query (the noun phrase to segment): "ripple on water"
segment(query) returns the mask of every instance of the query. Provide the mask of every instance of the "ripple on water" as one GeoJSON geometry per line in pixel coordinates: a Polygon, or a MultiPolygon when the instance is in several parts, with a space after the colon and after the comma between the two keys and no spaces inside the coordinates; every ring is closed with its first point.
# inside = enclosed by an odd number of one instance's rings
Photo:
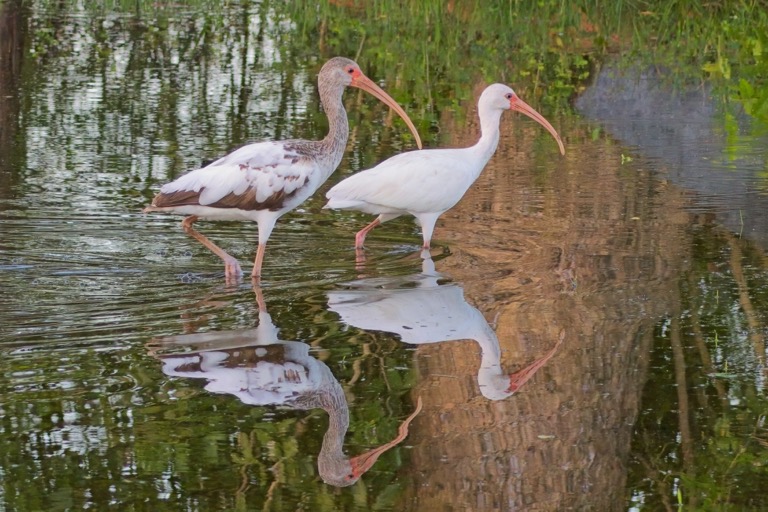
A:
{"type": "MultiPolygon", "coordinates": [[[[3,273],[4,293],[0,299],[0,350],[45,346],[49,349],[68,346],[113,347],[117,338],[141,338],[142,333],[171,332],[183,324],[181,314],[204,310],[209,306],[195,304],[226,289],[221,261],[182,232],[177,217],[135,215],[126,217],[120,213],[86,214],[37,211],[27,216],[0,217],[4,232],[12,243],[0,252],[0,269],[3,273]]],[[[356,278],[363,272],[411,273],[419,266],[417,238],[414,245],[391,242],[398,229],[371,242],[364,266],[357,263],[352,245],[354,228],[347,233],[331,223],[309,226],[305,214],[286,219],[275,231],[267,251],[263,287],[298,290],[321,287],[356,278]]],[[[250,289],[249,271],[256,246],[256,224],[250,230],[247,223],[201,223],[201,230],[240,260],[246,275],[239,289],[250,289]]],[[[252,304],[244,315],[246,323],[256,316],[252,304]]]]}

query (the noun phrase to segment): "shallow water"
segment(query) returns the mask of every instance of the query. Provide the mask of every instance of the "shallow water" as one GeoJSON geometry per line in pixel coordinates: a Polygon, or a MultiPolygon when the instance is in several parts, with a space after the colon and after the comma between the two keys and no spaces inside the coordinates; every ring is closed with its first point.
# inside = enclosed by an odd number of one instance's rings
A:
{"type": "MultiPolygon", "coordinates": [[[[323,137],[325,127],[312,81],[326,55],[314,62],[276,51],[281,30],[272,27],[258,38],[259,13],[250,16],[251,38],[226,37],[204,58],[194,59],[170,43],[142,51],[126,17],[99,18],[112,52],[106,61],[97,60],[97,40],[75,35],[92,29],[85,16],[62,17],[62,52],[40,57],[29,52],[40,40],[24,34],[19,72],[3,69],[4,125],[13,127],[12,137],[0,136],[0,510],[142,509],[175,510],[577,510],[658,509],[682,501],[693,508],[763,509],[768,459],[765,388],[766,261],[763,236],[765,139],[746,133],[726,146],[717,128],[718,110],[709,104],[681,127],[679,105],[664,104],[660,117],[669,131],[709,141],[698,153],[675,137],[648,139],[655,129],[632,116],[633,130],[580,104],[579,115],[559,116],[543,111],[566,141],[565,158],[544,130],[519,116],[505,114],[499,150],[463,201],[439,220],[430,259],[419,253],[420,231],[408,218],[391,221],[368,236],[365,262],[356,262],[352,237],[371,218],[360,214],[322,210],[324,190],[344,177],[412,146],[404,127],[371,98],[345,93],[353,135],[343,164],[317,195],[279,221],[268,246],[261,289],[225,283],[222,263],[182,232],[177,217],[139,213],[162,183],[246,141],[277,137],[323,137]],[[352,458],[394,439],[420,398],[423,405],[403,440],[391,448],[350,488],[326,485],[320,457],[345,408],[350,418],[341,453],[352,458]],[[322,407],[282,397],[284,406],[270,405],[249,379],[274,379],[276,365],[294,357],[316,369],[310,378],[296,366],[282,377],[296,386],[294,397],[318,380],[331,389],[334,407],[322,407]],[[497,376],[520,371],[548,354],[552,356],[513,394],[493,386],[497,376]]],[[[440,130],[421,130],[428,147],[472,144],[479,133],[472,99],[437,115],[440,130]]],[[[255,224],[199,222],[200,230],[250,268],[256,241],[255,224]]],[[[397,98],[408,97],[407,80],[382,85],[397,98]]],[[[46,13],[30,12],[23,23],[45,26],[46,13]]],[[[434,118],[410,113],[419,126],[435,127],[434,118]]],[[[171,19],[168,34],[182,34],[183,22],[171,19]]]]}

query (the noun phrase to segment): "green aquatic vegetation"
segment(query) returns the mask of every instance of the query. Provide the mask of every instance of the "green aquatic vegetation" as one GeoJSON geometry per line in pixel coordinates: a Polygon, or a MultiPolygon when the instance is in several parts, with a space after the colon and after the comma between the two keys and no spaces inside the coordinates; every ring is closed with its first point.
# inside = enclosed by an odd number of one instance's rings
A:
{"type": "MultiPolygon", "coordinates": [[[[425,130],[437,124],[437,112],[471,96],[476,82],[509,82],[523,95],[547,111],[569,111],[569,101],[584,88],[601,64],[609,60],[625,66],[641,63],[666,67],[669,80],[679,83],[710,81],[725,104],[735,104],[751,117],[768,123],[768,4],[763,0],[700,3],[692,0],[615,2],[581,0],[573,2],[504,0],[448,2],[441,0],[390,0],[265,3],[196,1],[160,2],[145,0],[63,2],[24,0],[44,21],[35,27],[32,51],[40,56],[62,44],[55,16],[84,15],[92,18],[130,16],[144,28],[145,44],[175,46],[185,34],[169,29],[169,20],[193,20],[197,38],[193,44],[197,55],[213,42],[229,37],[232,30],[249,31],[242,23],[242,14],[259,12],[271,31],[279,34],[279,52],[287,64],[298,59],[320,60],[339,53],[361,59],[380,79],[384,79],[397,100],[409,103],[425,130]]],[[[98,34],[101,23],[93,22],[90,26],[98,34]]]]}
{"type": "Polygon", "coordinates": [[[408,81],[412,104],[424,120],[449,107],[457,101],[468,101],[475,83],[500,81],[511,83],[522,96],[542,106],[545,111],[568,111],[571,100],[587,85],[602,64],[609,61],[620,66],[663,66],[669,81],[682,87],[709,82],[724,105],[741,110],[764,125],[768,124],[768,62],[765,49],[768,45],[768,9],[765,1],[717,2],[704,4],[691,1],[602,2],[586,1],[567,3],[543,0],[535,3],[518,1],[464,2],[458,3],[380,0],[364,6],[359,2],[321,2],[315,11],[296,7],[290,16],[309,39],[320,40],[320,47],[332,53],[361,54],[389,74],[388,82],[408,81]],[[434,83],[451,84],[449,89],[435,90],[434,83]],[[319,17],[320,32],[312,31],[319,17]]]}
{"type": "Polygon", "coordinates": [[[717,2],[702,4],[698,2],[682,1],[664,3],[658,2],[645,2],[641,16],[635,18],[633,36],[624,54],[630,58],[636,58],[656,66],[666,66],[672,80],[679,82],[710,82],[715,93],[725,105],[735,106],[759,122],[763,130],[768,123],[768,61],[765,50],[768,39],[768,4],[764,1],[744,1],[737,2],[717,2]]]}

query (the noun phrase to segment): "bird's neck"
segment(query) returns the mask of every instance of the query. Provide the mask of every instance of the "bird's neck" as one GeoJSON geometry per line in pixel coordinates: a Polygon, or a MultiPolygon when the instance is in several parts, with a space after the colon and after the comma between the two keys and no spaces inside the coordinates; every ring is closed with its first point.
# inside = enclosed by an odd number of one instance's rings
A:
{"type": "Polygon", "coordinates": [[[338,382],[334,380],[328,388],[324,389],[320,398],[320,405],[329,415],[329,426],[324,436],[320,452],[318,456],[318,466],[322,475],[325,468],[335,467],[347,460],[342,449],[346,433],[349,427],[349,410],[343,390],[338,382]]]}
{"type": "Polygon", "coordinates": [[[505,398],[510,394],[507,390],[509,383],[509,376],[503,373],[500,358],[501,356],[499,342],[495,333],[488,323],[484,322],[484,328],[475,337],[481,349],[481,361],[477,376],[478,384],[483,395],[492,400],[497,400],[505,398]]]}
{"type": "Polygon", "coordinates": [[[319,90],[321,104],[327,116],[329,125],[329,131],[325,138],[320,142],[322,149],[321,153],[328,161],[330,172],[336,169],[340,163],[347,144],[349,129],[347,114],[344,108],[342,98],[343,88],[333,88],[324,86],[324,84],[320,84],[319,90]]]}
{"type": "Polygon", "coordinates": [[[482,317],[473,323],[479,327],[473,337],[479,344],[481,351],[481,358],[480,371],[490,374],[497,374],[501,373],[501,365],[500,360],[501,356],[500,347],[497,335],[479,311],[475,309],[477,316],[482,317]]]}
{"type": "Polygon", "coordinates": [[[486,110],[481,107],[479,114],[481,131],[481,135],[479,140],[472,148],[477,155],[477,159],[480,163],[478,174],[484,167],[496,151],[499,141],[500,134],[499,127],[502,111],[496,109],[490,110],[486,110]]]}

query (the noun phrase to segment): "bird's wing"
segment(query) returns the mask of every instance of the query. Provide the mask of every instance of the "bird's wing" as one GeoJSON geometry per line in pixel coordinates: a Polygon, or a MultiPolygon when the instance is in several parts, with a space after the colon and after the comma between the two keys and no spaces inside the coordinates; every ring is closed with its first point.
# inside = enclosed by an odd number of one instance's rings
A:
{"type": "Polygon", "coordinates": [[[270,209],[277,210],[310,180],[311,174],[317,168],[314,160],[298,153],[283,142],[265,142],[245,146],[205,167],[188,172],[175,180],[162,186],[159,194],[154,198],[152,206],[157,208],[199,205],[220,208],[238,208],[246,210],[270,209]]]}
{"type": "Polygon", "coordinates": [[[414,212],[437,212],[447,210],[458,202],[474,180],[473,174],[462,163],[460,150],[422,150],[399,154],[370,169],[359,172],[347,178],[330,189],[326,195],[329,200],[327,208],[349,208],[356,209],[355,204],[375,205],[395,210],[414,212]]]}

